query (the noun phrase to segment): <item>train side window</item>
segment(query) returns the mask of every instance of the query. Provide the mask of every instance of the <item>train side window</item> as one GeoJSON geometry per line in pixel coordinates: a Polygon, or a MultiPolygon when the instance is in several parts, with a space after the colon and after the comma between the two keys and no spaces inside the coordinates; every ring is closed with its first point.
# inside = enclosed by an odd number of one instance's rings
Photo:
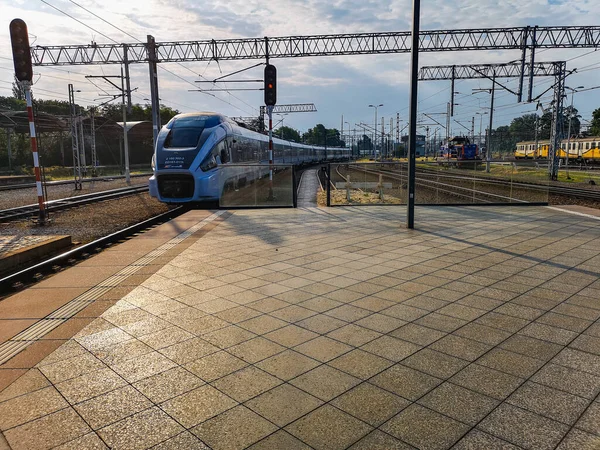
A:
{"type": "Polygon", "coordinates": [[[597,144],[596,142],[592,142],[591,144],[591,148],[594,149],[596,148],[597,144]]]}
{"type": "Polygon", "coordinates": [[[219,153],[221,161],[221,163],[226,163],[230,161],[230,149],[229,142],[227,141],[223,141],[218,145],[220,146],[219,153]]]}

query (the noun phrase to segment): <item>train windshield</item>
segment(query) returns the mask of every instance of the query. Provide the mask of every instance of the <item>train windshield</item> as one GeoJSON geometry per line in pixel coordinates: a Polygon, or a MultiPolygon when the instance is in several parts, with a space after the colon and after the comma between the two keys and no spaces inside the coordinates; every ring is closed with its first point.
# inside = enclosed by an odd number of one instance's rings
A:
{"type": "Polygon", "coordinates": [[[218,117],[212,116],[195,116],[191,117],[184,117],[175,119],[167,126],[170,130],[164,144],[164,148],[196,148],[199,144],[202,133],[206,128],[211,128],[218,125],[219,121],[218,117]]]}

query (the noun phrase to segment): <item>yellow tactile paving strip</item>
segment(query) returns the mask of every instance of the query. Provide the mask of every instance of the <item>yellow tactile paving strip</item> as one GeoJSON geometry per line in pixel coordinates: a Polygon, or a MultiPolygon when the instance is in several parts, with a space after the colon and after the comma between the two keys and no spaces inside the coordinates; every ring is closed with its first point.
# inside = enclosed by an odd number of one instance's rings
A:
{"type": "MultiPolygon", "coordinates": [[[[94,321],[0,393],[0,427],[13,449],[62,448],[336,449],[447,448],[596,448],[600,438],[600,299],[600,224],[597,220],[543,208],[417,208],[417,230],[404,229],[404,207],[354,208],[238,211],[173,257],[94,321]]],[[[126,243],[134,252],[135,240],[126,243]]]]}

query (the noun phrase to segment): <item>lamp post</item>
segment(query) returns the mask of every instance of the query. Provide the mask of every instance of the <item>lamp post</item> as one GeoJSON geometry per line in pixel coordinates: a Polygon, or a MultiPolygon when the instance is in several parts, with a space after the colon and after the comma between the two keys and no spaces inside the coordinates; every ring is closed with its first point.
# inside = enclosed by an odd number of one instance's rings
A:
{"type": "MultiPolygon", "coordinates": [[[[353,156],[353,152],[354,136],[350,136],[350,123],[346,121],[344,123],[348,125],[348,135],[350,142],[350,155],[353,156]]],[[[355,133],[355,130],[353,130],[353,133],[355,133]]]]}
{"type": "Polygon", "coordinates": [[[375,130],[373,143],[374,145],[375,158],[376,160],[377,145],[376,147],[377,133],[377,115],[378,107],[385,106],[382,104],[378,104],[380,105],[368,105],[369,107],[373,107],[375,110],[375,115],[374,130],[375,130]]]}
{"type": "Polygon", "coordinates": [[[565,86],[565,89],[571,90],[571,104],[569,113],[568,132],[566,151],[566,158],[565,162],[566,170],[566,176],[567,180],[570,179],[568,166],[569,160],[570,143],[571,129],[571,123],[573,115],[573,109],[574,93],[580,89],[584,89],[584,86],[579,86],[575,88],[572,88],[565,86]]]}
{"type": "Polygon", "coordinates": [[[489,114],[486,112],[476,112],[476,114],[480,116],[480,120],[479,135],[479,143],[481,147],[482,126],[482,121],[483,115],[489,114]]]}

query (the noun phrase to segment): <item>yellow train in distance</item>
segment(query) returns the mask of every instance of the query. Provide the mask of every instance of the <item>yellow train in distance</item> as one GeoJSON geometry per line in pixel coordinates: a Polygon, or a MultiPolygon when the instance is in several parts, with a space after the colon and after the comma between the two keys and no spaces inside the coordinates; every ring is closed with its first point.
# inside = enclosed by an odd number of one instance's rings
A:
{"type": "MultiPolygon", "coordinates": [[[[562,140],[558,155],[560,159],[566,159],[568,154],[569,159],[590,162],[600,162],[600,136],[592,136],[594,137],[572,138],[569,142],[569,148],[567,151],[567,139],[562,140]]],[[[516,150],[514,154],[516,159],[547,159],[549,151],[550,144],[549,140],[537,140],[537,146],[535,141],[524,141],[516,143],[516,150]]]]}

